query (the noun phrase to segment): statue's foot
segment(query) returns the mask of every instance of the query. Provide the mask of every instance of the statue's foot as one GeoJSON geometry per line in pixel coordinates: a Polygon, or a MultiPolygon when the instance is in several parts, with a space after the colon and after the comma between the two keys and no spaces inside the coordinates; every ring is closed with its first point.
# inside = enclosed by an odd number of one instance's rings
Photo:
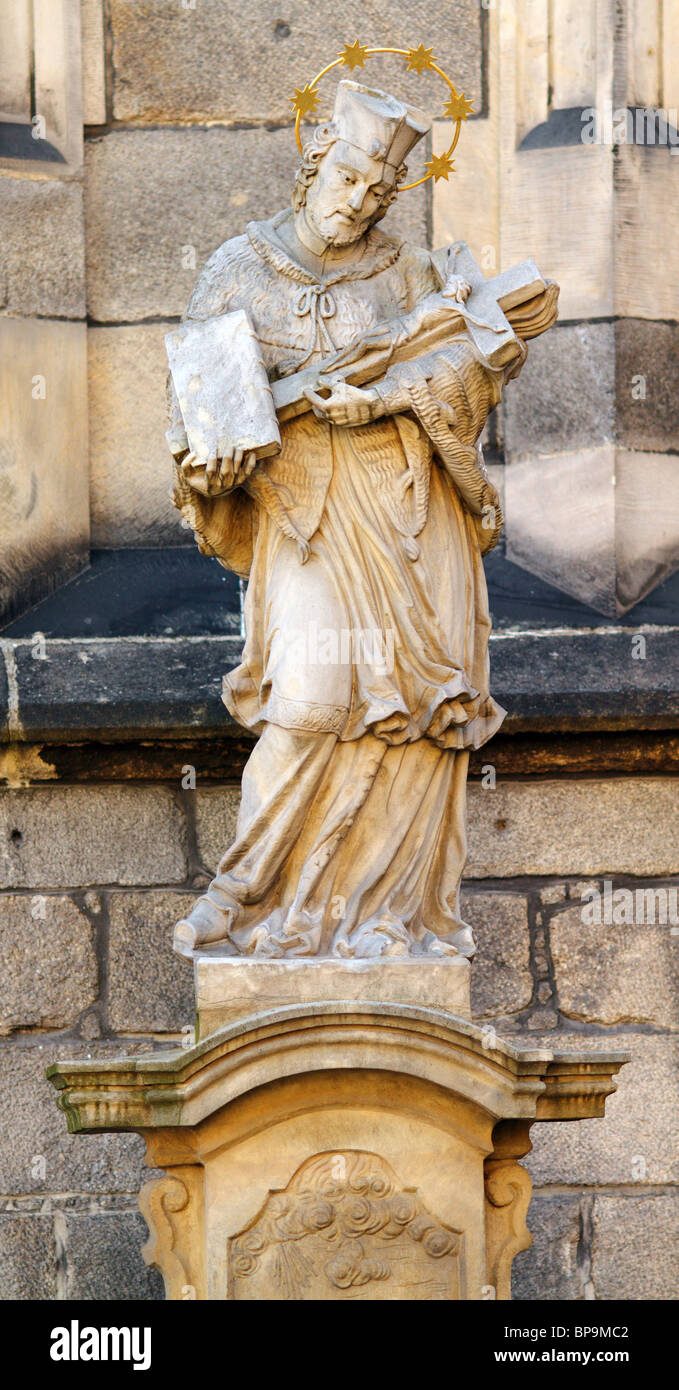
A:
{"type": "Polygon", "coordinates": [[[206,897],[200,897],[188,916],[177,923],[174,930],[173,949],[180,956],[191,959],[195,951],[204,946],[227,939],[231,913],[217,906],[206,897]]]}

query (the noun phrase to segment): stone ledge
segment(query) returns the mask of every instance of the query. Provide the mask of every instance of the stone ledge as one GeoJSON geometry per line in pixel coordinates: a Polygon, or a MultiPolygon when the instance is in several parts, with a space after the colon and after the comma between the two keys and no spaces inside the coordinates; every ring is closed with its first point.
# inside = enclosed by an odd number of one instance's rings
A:
{"type": "MultiPolygon", "coordinates": [[[[185,737],[237,737],[241,732],[224,709],[220,696],[222,676],[240,661],[242,640],[232,636],[145,637],[45,639],[36,658],[35,638],[1,641],[5,669],[0,664],[0,742],[26,743],[185,737]]],[[[670,729],[679,727],[679,627],[659,627],[646,630],[646,659],[632,659],[632,632],[626,629],[516,631],[491,637],[492,694],[510,712],[503,728],[505,734],[578,730],[670,729]]]]}
{"type": "MultiPolygon", "coordinates": [[[[501,1096],[509,1108],[505,1117],[567,1121],[603,1116],[606,1100],[617,1087],[613,1078],[630,1059],[628,1051],[555,1051],[545,1047],[519,1046],[495,1035],[490,1046],[486,1029],[435,1009],[399,1004],[318,1000],[313,1004],[297,1004],[264,1011],[225,1025],[190,1048],[139,1056],[100,1057],[89,1060],[63,1058],[47,1067],[47,1076],[59,1093],[57,1103],[66,1116],[69,1133],[161,1129],[193,1126],[251,1089],[284,1077],[341,1069],[381,1072],[394,1069],[394,1045],[402,1048],[408,1064],[400,1069],[436,1085],[464,1086],[457,1092],[493,1114],[501,1096]]],[[[161,1153],[154,1156],[165,1167],[161,1153]]]]}
{"type": "MultiPolygon", "coordinates": [[[[180,786],[189,766],[195,770],[197,786],[216,788],[239,782],[253,746],[253,738],[243,729],[237,733],[228,728],[205,735],[198,729],[188,736],[154,735],[153,739],[136,739],[115,732],[101,740],[82,736],[76,741],[64,741],[57,730],[50,741],[0,743],[0,785],[22,787],[48,782],[91,785],[116,782],[167,782],[180,786]]],[[[546,776],[550,778],[667,775],[679,772],[679,733],[675,730],[580,731],[576,726],[568,733],[501,732],[488,744],[470,755],[469,776],[471,784],[486,777],[489,763],[494,767],[497,780],[546,776]]]]}

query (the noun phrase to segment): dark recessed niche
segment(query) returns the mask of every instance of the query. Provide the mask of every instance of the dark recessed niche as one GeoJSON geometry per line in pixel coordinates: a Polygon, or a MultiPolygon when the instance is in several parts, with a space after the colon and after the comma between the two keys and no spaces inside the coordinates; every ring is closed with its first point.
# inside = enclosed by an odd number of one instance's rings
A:
{"type": "Polygon", "coordinates": [[[153,637],[236,635],[240,632],[240,598],[238,577],[224,569],[216,559],[208,559],[190,547],[92,552],[89,568],[3,629],[3,636],[21,638],[40,632],[47,638],[148,636],[153,637]]]}
{"type": "Polygon", "coordinates": [[[47,140],[34,138],[32,125],[23,122],[0,121],[0,158],[43,162],[66,163],[64,156],[47,140]]]}
{"type": "MultiPolygon", "coordinates": [[[[92,552],[90,567],[3,629],[2,635],[9,638],[29,638],[39,631],[47,638],[239,636],[240,630],[239,578],[189,546],[176,548],[92,552]]],[[[513,628],[638,628],[640,624],[678,625],[679,621],[679,571],[618,620],[607,618],[505,559],[501,544],[484,559],[493,629],[497,632],[513,628]]]]}

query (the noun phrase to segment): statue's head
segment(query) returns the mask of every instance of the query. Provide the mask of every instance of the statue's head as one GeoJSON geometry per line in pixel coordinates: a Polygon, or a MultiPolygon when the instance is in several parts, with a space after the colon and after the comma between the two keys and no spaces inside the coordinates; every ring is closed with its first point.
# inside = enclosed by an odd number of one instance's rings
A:
{"type": "Polygon", "coordinates": [[[342,81],[338,86],[332,121],[317,128],[304,150],[292,201],[296,214],[304,207],[309,225],[327,244],[346,245],[358,240],[387,212],[407,174],[406,157],[412,147],[431,127],[425,114],[380,91],[372,90],[350,81],[342,81]]]}

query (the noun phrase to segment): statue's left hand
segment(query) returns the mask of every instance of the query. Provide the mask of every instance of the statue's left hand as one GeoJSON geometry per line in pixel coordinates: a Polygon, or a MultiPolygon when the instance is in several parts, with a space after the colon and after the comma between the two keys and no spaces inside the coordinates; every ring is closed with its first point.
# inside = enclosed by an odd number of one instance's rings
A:
{"type": "Polygon", "coordinates": [[[332,377],[328,383],[331,389],[331,396],[324,398],[310,387],[305,388],[304,394],[310,402],[314,413],[317,418],[326,422],[343,426],[360,426],[371,422],[383,414],[383,405],[377,393],[371,389],[365,390],[351,385],[342,380],[333,381],[332,377]]]}

